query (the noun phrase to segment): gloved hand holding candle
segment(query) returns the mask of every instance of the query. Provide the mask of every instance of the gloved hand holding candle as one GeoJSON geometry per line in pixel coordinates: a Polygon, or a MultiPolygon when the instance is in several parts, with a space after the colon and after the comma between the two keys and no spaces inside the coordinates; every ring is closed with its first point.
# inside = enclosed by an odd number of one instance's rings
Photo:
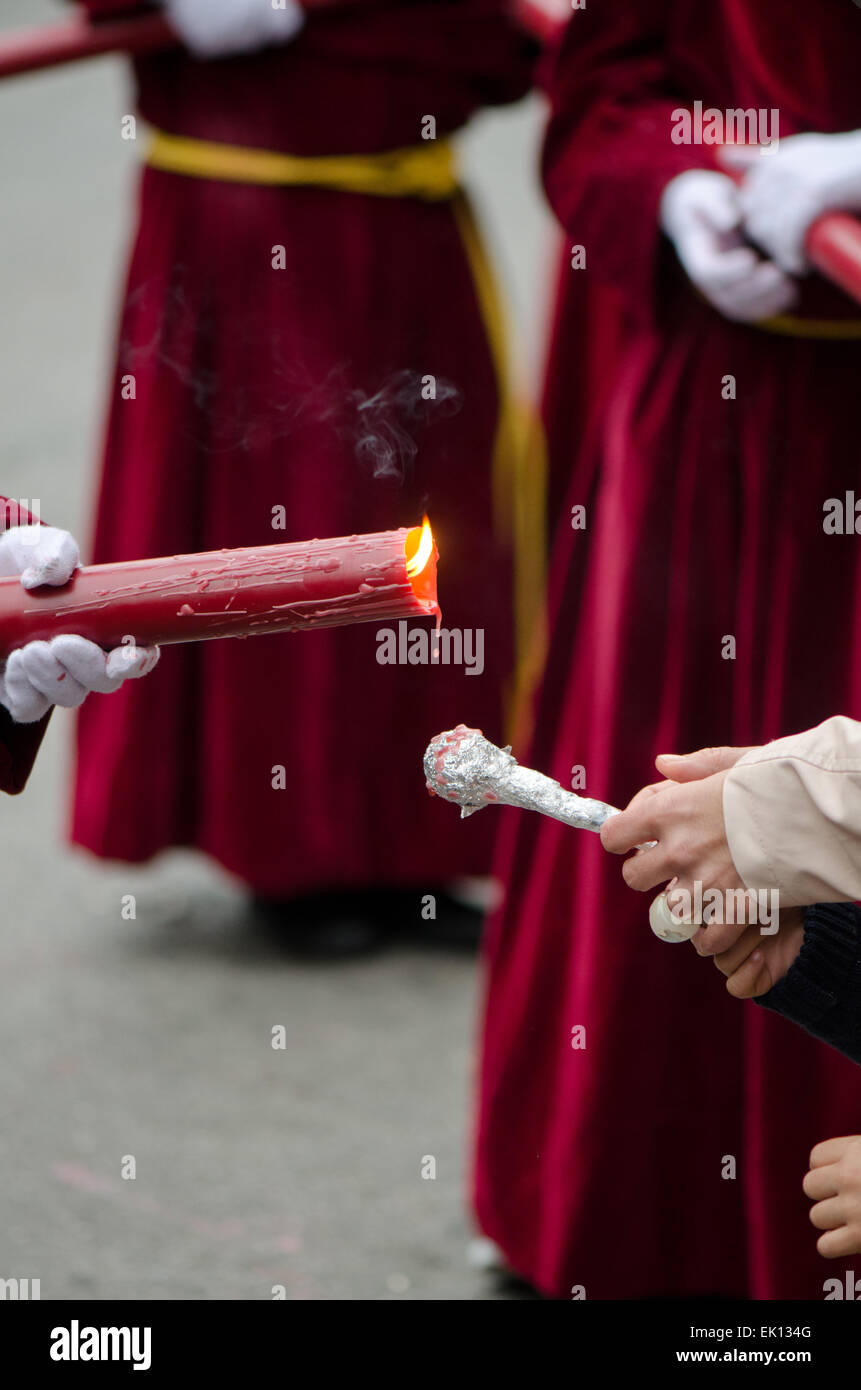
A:
{"type": "MultiPolygon", "coordinates": [[[[159,656],[158,647],[137,647],[134,642],[120,645],[107,652],[94,642],[72,632],[59,632],[48,640],[33,640],[14,649],[0,665],[0,701],[16,723],[33,723],[41,719],[53,705],[76,708],[90,692],[112,693],[127,679],[141,676],[154,668],[159,656]]],[[[70,533],[50,526],[26,525],[9,528],[0,537],[0,576],[17,576],[27,594],[48,587],[65,586],[79,566],[79,548],[70,533]]]]}
{"type": "Polygon", "coordinates": [[[19,723],[40,719],[52,704],[79,705],[88,690],[112,691],[127,677],[144,674],[156,663],[159,644],[296,631],[410,617],[437,617],[436,549],[428,521],[421,526],[359,536],[173,556],[79,569],[77,548],[70,535],[50,528],[28,527],[6,532],[0,542],[0,574],[21,575],[21,584],[0,578],[0,662],[5,657],[1,699],[19,723]],[[54,592],[45,585],[64,585],[54,592]]]}

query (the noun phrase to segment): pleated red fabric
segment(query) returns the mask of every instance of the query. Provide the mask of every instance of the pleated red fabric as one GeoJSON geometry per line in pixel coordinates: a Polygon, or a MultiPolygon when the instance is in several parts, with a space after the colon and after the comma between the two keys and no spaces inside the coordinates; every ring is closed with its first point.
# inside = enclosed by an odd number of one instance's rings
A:
{"type": "MultiPolygon", "coordinates": [[[[439,591],[446,626],[483,630],[483,668],[380,665],[375,627],[165,649],[156,679],[133,683],[106,702],[95,696],[81,711],[73,837],[98,855],[140,861],[171,845],[204,849],[258,892],[274,894],[375,883],[416,884],[489,869],[492,826],[440,819],[423,789],[420,757],[429,736],[462,719],[497,727],[511,667],[511,550],[493,531],[491,464],[498,420],[498,383],[454,201],[373,196],[316,188],[250,186],[148,170],[143,175],[139,223],[126,291],[94,548],[96,561],[373,531],[417,523],[428,511],[440,549],[439,591]],[[436,399],[422,400],[422,377],[436,377],[436,399]],[[272,269],[272,247],[286,247],[286,269],[272,269]],[[135,399],[122,399],[122,380],[134,375],[135,399]],[[273,509],[281,507],[287,526],[272,531],[273,509]]],[[[496,4],[358,6],[311,19],[299,41],[283,49],[206,65],[176,53],[137,64],[142,113],[172,134],[302,154],[372,152],[419,144],[424,117],[434,114],[440,139],[486,102],[512,100],[528,87],[533,50],[496,4]]]]}
{"type": "MultiPolygon", "coordinates": [[[[785,337],[725,321],[690,290],[657,232],[656,205],[668,176],[710,162],[711,150],[669,144],[670,111],[698,99],[714,107],[780,107],[781,132],[852,129],[861,123],[856,71],[861,54],[861,17],[850,1],[816,4],[804,24],[788,0],[651,3],[591,6],[574,16],[559,60],[546,156],[547,189],[572,241],[586,245],[588,274],[623,298],[627,320],[613,350],[613,383],[572,469],[551,568],[551,643],[530,762],[569,786],[574,765],[586,766],[586,792],[621,805],[655,776],[654,755],[723,743],[750,744],[810,726],[833,712],[861,712],[861,554],[856,537],[823,534],[823,503],[858,485],[860,341],[785,337]],[[566,520],[574,503],[587,506],[587,530],[574,532],[566,520]],[[723,659],[727,634],[736,638],[736,659],[723,659]],[[724,398],[727,373],[736,379],[735,399],[724,398]]],[[[861,1129],[861,1072],[778,1017],[730,999],[717,972],[687,947],[662,944],[648,930],[648,898],[632,894],[597,838],[524,813],[505,814],[498,861],[508,892],[490,931],[475,1180],[478,1220],[516,1270],[548,1295],[608,1299],[718,1294],[757,1298],[817,1298],[842,1265],[819,1258],[800,1185],[813,1143],[861,1129]]],[[[802,312],[849,321],[858,309],[812,276],[802,312]]],[[[565,440],[564,397],[555,389],[547,428],[551,442],[565,440]]],[[[577,338],[575,324],[556,343],[567,353],[577,338]]]]}

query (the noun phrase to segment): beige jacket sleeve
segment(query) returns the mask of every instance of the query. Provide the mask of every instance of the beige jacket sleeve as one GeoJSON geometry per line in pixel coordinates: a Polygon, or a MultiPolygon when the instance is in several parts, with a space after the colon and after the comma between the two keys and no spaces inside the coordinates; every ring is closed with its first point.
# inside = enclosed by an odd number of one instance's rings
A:
{"type": "Polygon", "coordinates": [[[782,738],[744,755],[726,777],[723,792],[723,809],[728,845],[737,871],[747,888],[778,889],[782,906],[861,900],[861,723],[837,715],[805,733],[782,738]]]}

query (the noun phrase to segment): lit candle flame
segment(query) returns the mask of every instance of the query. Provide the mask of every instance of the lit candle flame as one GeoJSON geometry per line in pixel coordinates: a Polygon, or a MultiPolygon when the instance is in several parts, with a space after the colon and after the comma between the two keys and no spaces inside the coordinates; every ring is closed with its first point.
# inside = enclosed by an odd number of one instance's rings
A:
{"type": "Polygon", "coordinates": [[[418,546],[414,554],[406,560],[406,575],[411,580],[423,572],[433,552],[434,544],[432,532],[427,516],[423,518],[422,528],[418,546]]]}

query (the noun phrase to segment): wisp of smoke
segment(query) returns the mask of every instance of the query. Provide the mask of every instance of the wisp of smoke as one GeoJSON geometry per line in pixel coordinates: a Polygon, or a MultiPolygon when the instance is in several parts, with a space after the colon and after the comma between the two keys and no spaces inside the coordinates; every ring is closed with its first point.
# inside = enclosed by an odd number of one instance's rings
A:
{"type": "Polygon", "coordinates": [[[300,429],[322,428],[350,447],[360,465],[376,479],[405,482],[419,449],[416,434],[459,411],[464,400],[460,388],[436,376],[431,400],[425,397],[427,377],[409,368],[390,373],[376,390],[370,392],[352,386],[347,363],[330,369],[321,380],[313,378],[301,355],[268,325],[256,325],[253,312],[231,330],[234,339],[238,333],[249,350],[265,342],[269,360],[255,387],[248,390],[240,381],[229,390],[213,364],[210,348],[217,329],[208,311],[193,303],[185,288],[186,268],[177,264],[169,277],[152,277],[129,296],[127,309],[142,309],[139,321],[150,324],[146,340],[133,341],[126,335],[121,344],[121,370],[134,372],[155,360],[188,389],[192,406],[184,423],[196,446],[211,454],[258,451],[300,429]],[[273,389],[260,391],[263,382],[271,383],[273,389]]]}
{"type": "Polygon", "coordinates": [[[355,419],[348,420],[348,426],[355,431],[355,452],[360,461],[370,465],[374,477],[403,480],[419,450],[413,432],[456,412],[462,404],[461,392],[452,383],[435,379],[435,398],[428,400],[423,395],[424,378],[414,371],[404,370],[396,373],[371,395],[358,391],[348,393],[355,419]]]}

